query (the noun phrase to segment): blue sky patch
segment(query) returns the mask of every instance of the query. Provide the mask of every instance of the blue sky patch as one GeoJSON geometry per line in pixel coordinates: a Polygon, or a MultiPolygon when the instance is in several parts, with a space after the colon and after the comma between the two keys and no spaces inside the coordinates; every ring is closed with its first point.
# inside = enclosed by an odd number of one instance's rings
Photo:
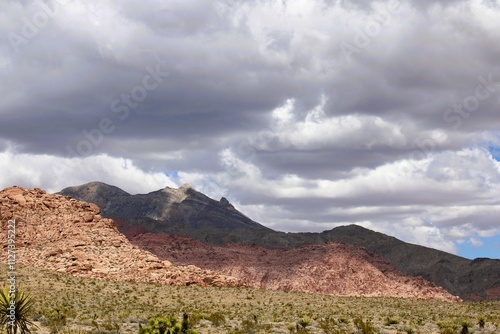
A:
{"type": "Polygon", "coordinates": [[[500,259],[500,235],[486,238],[477,238],[483,245],[474,245],[469,240],[461,244],[457,244],[459,251],[458,255],[469,259],[473,259],[479,257],[485,257],[497,259],[500,259]]]}
{"type": "Polygon", "coordinates": [[[488,147],[489,152],[492,154],[493,158],[497,160],[498,161],[500,161],[500,147],[495,147],[492,146],[488,147]]]}
{"type": "Polygon", "coordinates": [[[180,178],[178,174],[178,171],[165,171],[164,174],[169,177],[175,180],[179,180],[180,178]]]}

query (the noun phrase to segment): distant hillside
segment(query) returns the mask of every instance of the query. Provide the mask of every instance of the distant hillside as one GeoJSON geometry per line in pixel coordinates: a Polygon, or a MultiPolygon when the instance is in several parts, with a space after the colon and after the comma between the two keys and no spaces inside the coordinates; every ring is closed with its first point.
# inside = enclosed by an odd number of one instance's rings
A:
{"type": "Polygon", "coordinates": [[[101,183],[94,182],[88,184],[64,189],[60,193],[82,200],[97,204],[103,209],[103,216],[117,220],[119,229],[130,238],[142,233],[161,233],[188,236],[200,241],[220,246],[230,243],[245,244],[276,248],[292,248],[308,245],[321,244],[333,241],[339,241],[362,247],[388,261],[403,273],[415,276],[419,275],[446,289],[451,293],[470,300],[491,299],[500,300],[500,260],[484,259],[470,260],[430,248],[406,243],[395,238],[354,225],[340,227],[320,233],[287,233],[274,231],[252,220],[237,210],[224,198],[219,201],[211,199],[186,184],[178,189],[167,188],[146,194],[131,195],[118,188],[101,183]]]}

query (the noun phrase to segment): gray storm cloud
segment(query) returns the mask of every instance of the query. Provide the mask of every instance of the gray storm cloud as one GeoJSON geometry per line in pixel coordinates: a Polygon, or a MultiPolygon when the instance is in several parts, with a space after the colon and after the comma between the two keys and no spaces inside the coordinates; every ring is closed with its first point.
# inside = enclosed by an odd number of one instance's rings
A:
{"type": "Polygon", "coordinates": [[[0,3],[0,75],[0,159],[1,185],[42,186],[56,192],[66,186],[100,179],[136,193],[187,182],[214,197],[225,195],[251,217],[273,227],[286,230],[323,230],[342,223],[357,223],[416,242],[456,252],[455,240],[475,237],[477,232],[498,235],[500,167],[490,152],[500,145],[500,70],[498,41],[500,37],[500,3],[496,1],[258,1],[105,1],[51,0],[0,3]]]}

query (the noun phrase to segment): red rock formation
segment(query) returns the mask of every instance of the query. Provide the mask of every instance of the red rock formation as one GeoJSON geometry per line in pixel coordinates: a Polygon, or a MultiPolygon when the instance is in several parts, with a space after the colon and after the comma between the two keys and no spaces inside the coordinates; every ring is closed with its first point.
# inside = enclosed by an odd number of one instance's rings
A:
{"type": "Polygon", "coordinates": [[[218,247],[200,242],[187,237],[165,234],[153,234],[147,233],[131,238],[132,243],[155,254],[161,259],[168,260],[177,265],[193,264],[201,268],[213,270],[238,278],[249,286],[268,289],[312,292],[344,296],[364,296],[409,297],[441,300],[446,301],[460,301],[458,297],[453,296],[443,289],[434,285],[420,277],[416,278],[402,274],[386,261],[357,247],[337,242],[325,244],[304,246],[290,249],[273,249],[256,246],[231,244],[224,247],[218,247]]]}
{"type": "Polygon", "coordinates": [[[0,191],[0,209],[1,237],[3,241],[3,249],[0,253],[0,261],[7,264],[7,226],[9,220],[15,220],[16,230],[15,236],[16,256],[16,263],[69,273],[76,276],[121,280],[129,280],[174,285],[197,285],[236,286],[241,284],[237,279],[192,266],[175,267],[168,261],[160,260],[154,255],[131,244],[126,237],[117,231],[113,221],[100,216],[100,208],[94,204],[78,201],[66,196],[48,194],[40,189],[26,189],[18,187],[12,187],[0,191]]]}

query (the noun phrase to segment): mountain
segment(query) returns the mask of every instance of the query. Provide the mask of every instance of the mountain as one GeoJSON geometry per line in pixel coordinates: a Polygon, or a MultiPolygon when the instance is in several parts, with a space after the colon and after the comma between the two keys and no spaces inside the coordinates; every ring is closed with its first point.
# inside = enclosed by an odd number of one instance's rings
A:
{"type": "Polygon", "coordinates": [[[224,198],[219,201],[214,200],[195,190],[187,184],[177,189],[167,187],[163,189],[146,194],[131,195],[115,187],[97,182],[93,182],[80,186],[63,189],[60,194],[96,204],[102,208],[103,216],[116,220],[121,231],[138,227],[145,231],[159,233],[172,233],[191,236],[198,240],[218,245],[223,245],[229,242],[252,243],[260,242],[266,235],[274,231],[252,220],[237,210],[224,198]]]}
{"type": "Polygon", "coordinates": [[[338,227],[321,233],[286,233],[272,230],[252,220],[237,210],[224,198],[218,201],[211,199],[186,184],[178,189],[167,188],[146,194],[131,195],[118,188],[97,182],[87,184],[62,190],[61,194],[96,204],[102,208],[103,216],[114,219],[120,231],[126,234],[129,239],[144,233],[172,234],[190,237],[199,241],[217,246],[229,244],[245,244],[269,248],[291,249],[308,245],[318,245],[337,241],[363,247],[369,252],[381,257],[390,263],[404,274],[422,277],[444,288],[452,294],[468,300],[500,300],[500,260],[490,259],[480,259],[470,260],[430,248],[407,243],[392,237],[354,225],[338,227]]]}
{"type": "Polygon", "coordinates": [[[500,260],[496,259],[480,258],[471,260],[430,248],[404,242],[395,238],[354,225],[338,227],[330,231],[322,232],[323,239],[331,241],[339,241],[363,247],[370,252],[383,258],[395,266],[404,273],[414,276],[420,276],[444,288],[451,293],[467,300],[480,300],[484,299],[495,300],[500,300],[500,260]]]}
{"type": "Polygon", "coordinates": [[[188,237],[157,233],[146,233],[132,237],[132,243],[155,254],[161,259],[170,261],[176,265],[184,265],[193,264],[203,269],[213,270],[240,279],[246,286],[275,290],[308,292],[344,296],[366,296],[431,299],[445,301],[459,301],[458,297],[453,296],[442,288],[436,286],[420,277],[414,277],[403,275],[385,260],[368,252],[362,248],[338,242],[302,246],[294,248],[267,248],[258,246],[237,244],[228,244],[223,247],[203,243],[188,237]]]}
{"type": "MultiPolygon", "coordinates": [[[[194,285],[237,286],[242,285],[237,279],[193,266],[175,267],[170,262],[161,260],[156,256],[131,244],[125,236],[118,232],[112,220],[101,217],[99,207],[95,204],[79,201],[66,196],[48,194],[40,189],[26,189],[18,187],[12,187],[0,191],[0,217],[3,240],[7,240],[8,230],[14,231],[10,227],[15,220],[14,240],[16,263],[36,267],[68,273],[76,276],[116,280],[131,280],[141,282],[151,282],[172,285],[194,285]]],[[[7,243],[4,243],[4,250],[0,255],[0,261],[7,263],[7,243]]]]}
{"type": "MultiPolygon", "coordinates": [[[[359,296],[413,297],[457,302],[458,298],[422,279],[404,276],[386,261],[357,247],[336,242],[293,248],[269,249],[257,246],[233,244],[225,247],[215,246],[188,238],[157,233],[142,233],[133,239],[134,245],[117,230],[113,220],[101,217],[101,209],[95,204],[77,200],[69,196],[49,194],[42,190],[13,187],[0,191],[0,220],[5,241],[11,224],[15,221],[16,264],[48,269],[77,276],[112,280],[128,280],[173,285],[247,286],[270,289],[315,292],[338,295],[359,296]],[[174,266],[168,257],[176,261],[174,266]]],[[[153,196],[165,197],[172,200],[193,202],[196,197],[203,198],[186,186],[176,190],[155,192],[153,196]]],[[[96,186],[85,189],[85,194],[95,196],[103,204],[107,194],[129,197],[117,188],[96,186]]],[[[234,227],[239,228],[241,224],[252,229],[261,227],[240,214],[228,202],[221,205],[230,210],[239,221],[232,221],[234,227]]],[[[9,253],[5,251],[0,254],[0,260],[7,262],[9,253]]],[[[215,205],[210,210],[221,216],[220,207],[215,205]]],[[[168,208],[156,209],[156,214],[168,212],[168,208]]]]}

